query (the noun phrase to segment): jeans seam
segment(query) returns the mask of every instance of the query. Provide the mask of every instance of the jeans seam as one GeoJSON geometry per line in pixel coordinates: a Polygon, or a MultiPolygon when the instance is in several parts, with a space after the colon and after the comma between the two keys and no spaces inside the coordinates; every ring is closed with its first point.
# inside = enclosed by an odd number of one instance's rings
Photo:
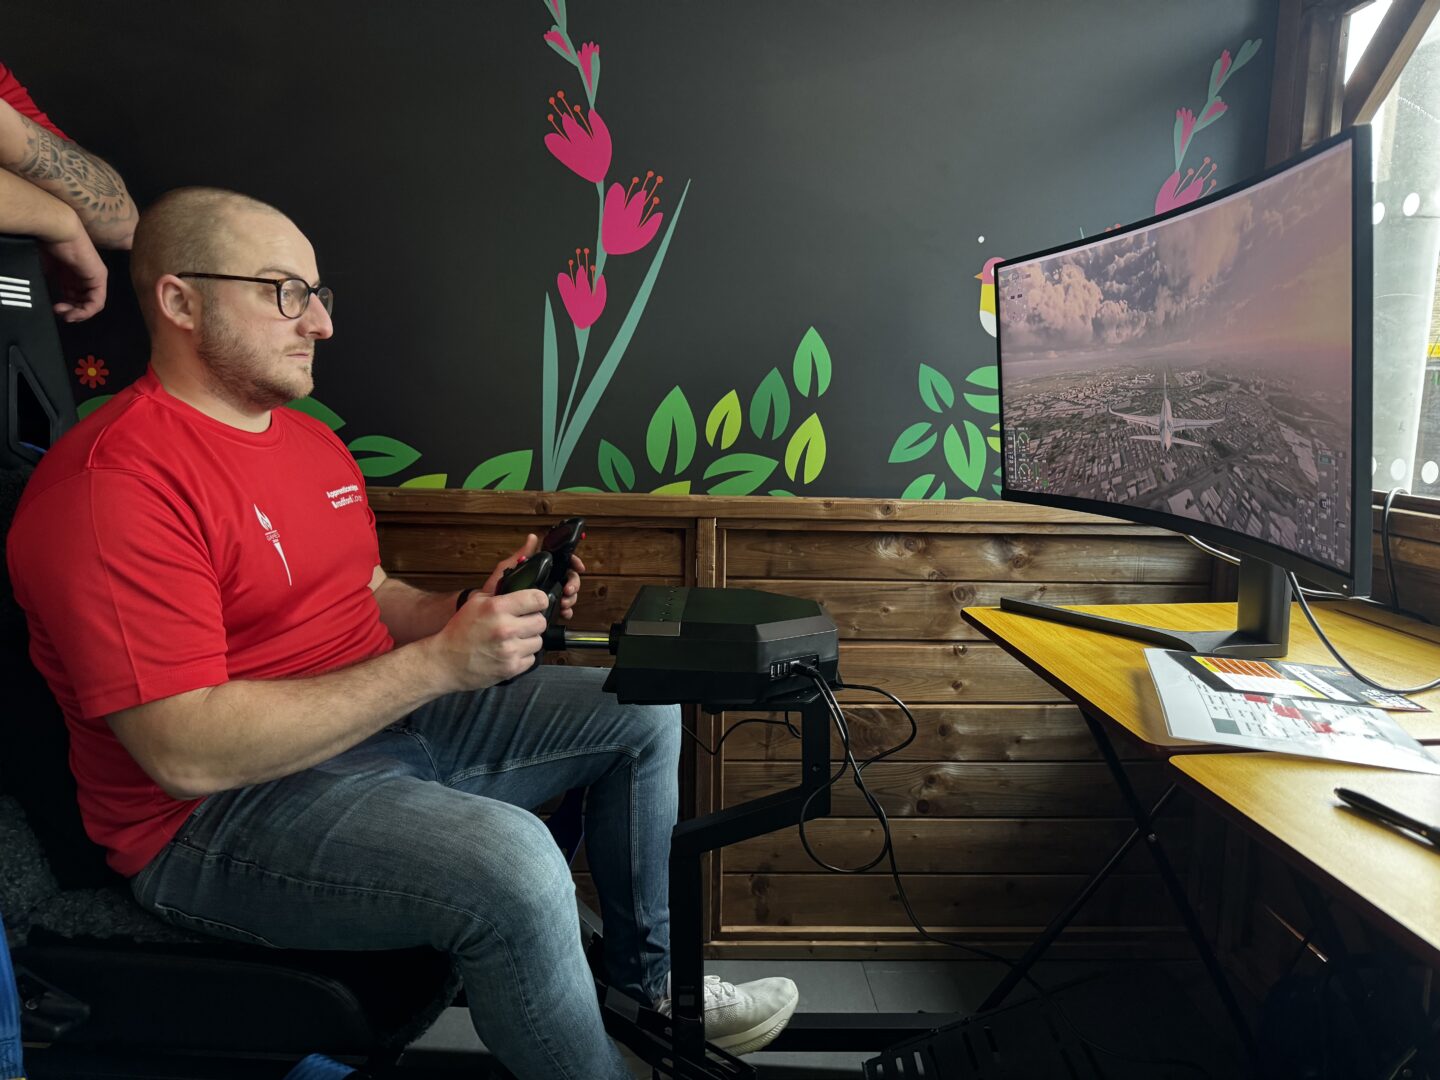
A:
{"type": "Polygon", "coordinates": [[[504,766],[484,765],[458,772],[441,781],[449,788],[465,780],[478,776],[491,775],[572,758],[592,756],[598,754],[618,752],[630,758],[632,762],[638,761],[639,752],[627,745],[618,743],[586,747],[565,751],[558,751],[536,757],[507,761],[504,766]]]}

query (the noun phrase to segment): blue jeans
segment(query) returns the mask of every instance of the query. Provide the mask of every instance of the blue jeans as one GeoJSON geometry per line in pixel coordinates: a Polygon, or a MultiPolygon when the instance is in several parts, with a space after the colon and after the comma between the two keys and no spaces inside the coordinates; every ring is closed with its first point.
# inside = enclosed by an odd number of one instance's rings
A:
{"type": "Polygon", "coordinates": [[[172,841],[131,882],[140,904],[176,924],[228,938],[283,948],[365,950],[427,945],[449,952],[459,962],[477,1034],[519,1078],[628,1078],[630,1074],[604,1029],[581,943],[570,868],[533,808],[574,786],[588,786],[585,847],[603,910],[606,974],[611,984],[646,1002],[661,995],[669,968],[668,855],[678,808],[679,714],[674,706],[622,706],[600,690],[603,670],[547,665],[504,686],[442,697],[319,766],[270,782],[216,794],[202,801],[172,841]]]}

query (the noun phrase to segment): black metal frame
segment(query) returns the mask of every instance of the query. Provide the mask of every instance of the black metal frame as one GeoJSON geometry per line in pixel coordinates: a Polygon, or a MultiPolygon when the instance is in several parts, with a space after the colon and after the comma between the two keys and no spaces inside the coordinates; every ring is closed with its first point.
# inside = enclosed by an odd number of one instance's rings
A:
{"type": "Polygon", "coordinates": [[[1033,965],[1066,928],[1137,841],[1143,839],[1204,966],[1247,1052],[1254,1060],[1258,1048],[1248,1022],[1191,905],[1184,886],[1166,854],[1153,826],[1158,816],[1177,788],[1172,783],[1148,809],[1133,788],[1103,723],[1082,706],[1081,713],[1125,804],[1135,828],[1070,902],[1052,920],[979,1007],[981,1013],[998,1007],[1027,976],[1033,965]]]}

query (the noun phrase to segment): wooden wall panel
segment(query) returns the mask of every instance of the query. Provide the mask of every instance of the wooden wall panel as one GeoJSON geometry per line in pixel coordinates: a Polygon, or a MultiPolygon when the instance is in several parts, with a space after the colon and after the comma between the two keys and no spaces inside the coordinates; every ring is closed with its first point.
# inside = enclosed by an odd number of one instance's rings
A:
{"type": "MultiPolygon", "coordinates": [[[[733,499],[472,492],[413,492],[373,491],[386,570],[423,587],[450,589],[473,583],[524,536],[572,513],[587,516],[586,575],[576,625],[600,629],[620,619],[641,585],[695,583],[757,588],[818,600],[841,629],[841,675],[848,685],[873,684],[898,695],[916,715],[917,737],[904,751],[865,769],[868,784],[887,811],[909,894],[927,924],[985,943],[1012,943],[1048,920],[1129,832],[1120,801],[1075,707],[960,619],[963,606],[995,604],[1004,594],[1061,603],[1154,602],[1208,599],[1209,559],[1171,534],[1087,515],[996,503],[922,505],[878,500],[733,499]]],[[[791,828],[725,849],[710,860],[708,921],[712,953],[792,947],[812,955],[846,955],[858,947],[934,949],[909,930],[888,873],[840,876],[820,872],[791,828]]],[[[686,721],[708,746],[733,729],[713,758],[687,740],[686,779],[700,813],[793,785],[799,747],[782,726],[736,723],[775,714],[694,715],[686,721]]],[[[1086,911],[1069,939],[1146,949],[1178,923],[1142,853],[1136,851],[1086,911]]],[[[848,777],[833,792],[832,815],[806,828],[817,854],[842,866],[866,862],[879,850],[879,827],[848,777]]],[[[869,692],[849,688],[841,693],[856,755],[866,758],[901,741],[911,730],[900,709],[869,692]]],[[[1166,782],[1161,766],[1123,741],[1118,746],[1143,797],[1155,798],[1166,782]]],[[[1191,829],[1188,804],[1178,800],[1162,825],[1183,862],[1191,829]]],[[[588,666],[610,663],[605,652],[578,652],[553,659],[588,666]]],[[[576,869],[582,894],[591,887],[583,856],[576,869]]]]}

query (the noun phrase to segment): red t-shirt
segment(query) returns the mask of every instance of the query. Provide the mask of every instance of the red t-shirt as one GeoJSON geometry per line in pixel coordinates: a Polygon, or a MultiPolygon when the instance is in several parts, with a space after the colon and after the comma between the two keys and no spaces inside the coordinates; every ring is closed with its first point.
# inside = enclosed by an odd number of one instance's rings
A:
{"type": "Polygon", "coordinates": [[[361,473],[343,444],[322,423],[292,409],[276,409],[265,433],[248,433],[218,422],[166,393],[152,370],[65,435],[42,459],[20,501],[6,547],[11,578],[29,624],[32,658],[61,705],[70,734],[70,759],[85,827],[120,874],[135,875],[166,845],[197,802],[171,799],[148,777],[115,737],[105,718],[119,710],[235,679],[273,679],[318,674],[380,655],[394,646],[368,583],[379,560],[377,539],[361,473]]]}
{"type": "Polygon", "coordinates": [[[20,113],[46,128],[61,138],[68,138],[35,104],[25,87],[20,83],[12,71],[0,62],[0,98],[20,113]]]}

